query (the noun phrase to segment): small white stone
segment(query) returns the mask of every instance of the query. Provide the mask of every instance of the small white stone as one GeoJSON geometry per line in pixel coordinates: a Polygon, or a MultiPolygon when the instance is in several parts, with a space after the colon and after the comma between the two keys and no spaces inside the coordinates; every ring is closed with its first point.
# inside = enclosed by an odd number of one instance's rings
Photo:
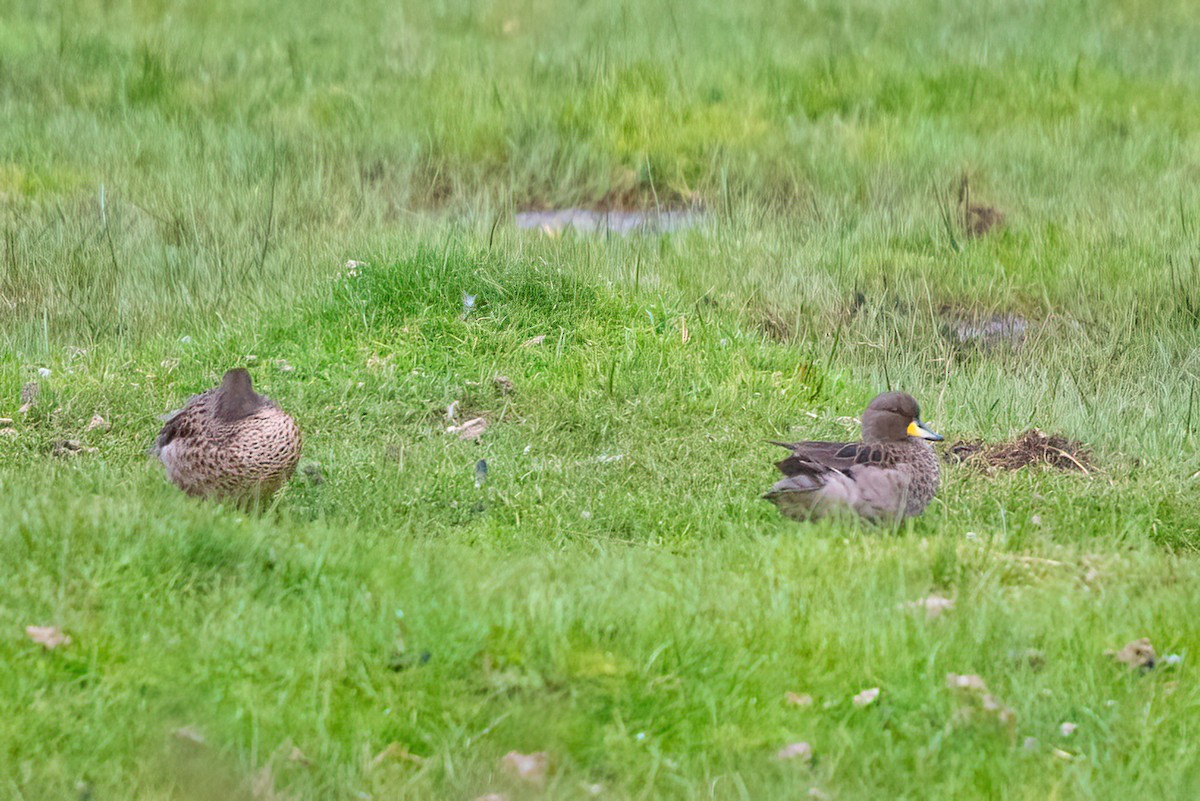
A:
{"type": "Polygon", "coordinates": [[[44,368],[38,368],[38,374],[43,378],[47,378],[51,376],[51,369],[42,367],[44,368]]]}

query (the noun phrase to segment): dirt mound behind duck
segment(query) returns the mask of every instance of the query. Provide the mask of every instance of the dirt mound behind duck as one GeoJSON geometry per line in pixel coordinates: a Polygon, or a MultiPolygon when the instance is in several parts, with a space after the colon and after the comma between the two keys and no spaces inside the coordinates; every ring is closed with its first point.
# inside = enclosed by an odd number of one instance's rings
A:
{"type": "Polygon", "coordinates": [[[947,451],[948,458],[987,470],[1015,470],[1029,466],[1043,466],[1061,470],[1089,473],[1093,469],[1091,453],[1083,443],[1060,435],[1049,435],[1037,429],[1030,429],[1012,440],[996,443],[962,440],[955,442],[947,451]]]}

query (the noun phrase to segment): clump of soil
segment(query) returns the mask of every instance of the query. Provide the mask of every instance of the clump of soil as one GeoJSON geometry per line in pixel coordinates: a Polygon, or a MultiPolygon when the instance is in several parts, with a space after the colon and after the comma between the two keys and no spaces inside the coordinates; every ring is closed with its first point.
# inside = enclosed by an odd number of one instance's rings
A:
{"type": "Polygon", "coordinates": [[[757,330],[773,341],[786,344],[795,341],[799,335],[795,319],[786,317],[783,313],[771,308],[762,308],[754,311],[751,316],[751,325],[757,330]]]}
{"type": "Polygon", "coordinates": [[[969,178],[965,173],[960,179],[958,191],[959,210],[961,217],[961,223],[967,236],[973,238],[983,236],[1004,222],[1004,214],[998,209],[988,205],[972,202],[969,178]]]}
{"type": "Polygon", "coordinates": [[[968,235],[972,237],[979,237],[986,234],[991,230],[1004,222],[1004,214],[994,207],[976,204],[966,205],[964,223],[968,235]]]}
{"type": "Polygon", "coordinates": [[[1029,466],[1043,466],[1066,471],[1079,471],[1088,474],[1092,468],[1091,452],[1081,442],[1058,435],[1048,435],[1037,429],[1030,429],[1013,440],[988,444],[981,441],[958,441],[951,445],[947,452],[949,458],[987,470],[1015,470],[1029,466]]]}

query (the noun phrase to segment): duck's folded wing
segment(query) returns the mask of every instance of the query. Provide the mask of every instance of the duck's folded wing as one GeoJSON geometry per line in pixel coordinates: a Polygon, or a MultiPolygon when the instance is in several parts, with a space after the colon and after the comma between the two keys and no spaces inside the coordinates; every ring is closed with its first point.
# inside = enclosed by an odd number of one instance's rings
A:
{"type": "Polygon", "coordinates": [[[850,475],[856,467],[867,466],[889,467],[884,449],[875,444],[863,443],[806,442],[788,444],[777,443],[792,450],[789,456],[777,462],[778,469],[787,477],[810,477],[815,480],[813,490],[821,485],[821,475],[834,471],[850,475]]]}
{"type": "Polygon", "coordinates": [[[154,445],[149,452],[151,456],[157,456],[165,446],[177,437],[188,432],[190,422],[187,407],[170,412],[162,417],[164,424],[157,437],[154,445]]]}

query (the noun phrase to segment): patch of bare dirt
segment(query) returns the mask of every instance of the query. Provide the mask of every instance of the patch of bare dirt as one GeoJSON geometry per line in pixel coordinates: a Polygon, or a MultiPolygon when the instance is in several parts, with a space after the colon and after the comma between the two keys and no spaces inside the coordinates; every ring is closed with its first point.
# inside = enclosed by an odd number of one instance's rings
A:
{"type": "Polygon", "coordinates": [[[1090,473],[1093,468],[1092,455],[1083,443],[1058,435],[1048,435],[1037,429],[1030,429],[1012,440],[998,443],[986,443],[979,441],[958,440],[947,449],[947,458],[986,470],[1015,470],[1031,466],[1041,466],[1067,471],[1090,473]]]}
{"type": "MultiPolygon", "coordinates": [[[[441,165],[427,162],[423,162],[414,169],[409,179],[409,186],[420,189],[413,191],[413,198],[422,206],[434,210],[446,208],[458,193],[451,173],[441,165]]],[[[386,172],[380,171],[374,180],[381,181],[386,177],[386,172]]],[[[367,181],[366,175],[363,182],[367,181]]]]}

